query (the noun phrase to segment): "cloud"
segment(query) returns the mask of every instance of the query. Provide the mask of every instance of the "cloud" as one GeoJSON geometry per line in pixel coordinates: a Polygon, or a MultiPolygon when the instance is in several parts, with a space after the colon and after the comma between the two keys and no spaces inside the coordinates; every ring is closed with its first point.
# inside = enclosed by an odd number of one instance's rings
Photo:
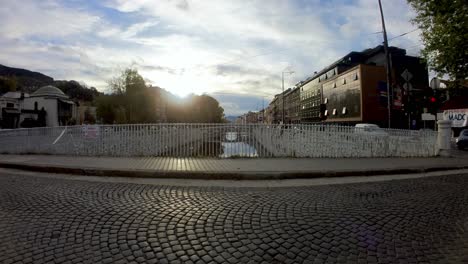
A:
{"type": "MultiPolygon", "coordinates": [[[[0,63],[40,71],[58,79],[73,79],[82,81],[101,90],[106,90],[106,81],[126,67],[133,66],[152,83],[180,95],[192,93],[237,93],[239,97],[222,98],[227,113],[254,109],[255,102],[264,101],[281,91],[281,72],[291,68],[295,73],[285,77],[285,88],[289,87],[313,74],[353,50],[362,50],[382,43],[382,34],[371,34],[381,30],[377,1],[371,0],[323,0],[293,1],[272,0],[267,2],[258,0],[245,1],[133,0],[108,0],[96,3],[76,1],[52,0],[38,1],[26,0],[22,1],[5,1],[0,8],[0,63]]],[[[410,21],[414,14],[404,0],[383,1],[389,39],[414,29],[410,21]]],[[[420,35],[416,32],[389,41],[393,46],[412,47],[409,54],[417,54],[421,46],[420,35]]]]}
{"type": "Polygon", "coordinates": [[[2,25],[0,28],[0,33],[3,37],[12,39],[17,38],[21,38],[34,36],[39,37],[65,37],[91,31],[99,22],[100,18],[83,10],[78,10],[65,7],[58,2],[53,0],[41,1],[24,0],[24,1],[5,1],[0,8],[0,20],[2,25]]]}
{"type": "Polygon", "coordinates": [[[259,96],[243,95],[229,94],[217,93],[209,94],[220,102],[220,106],[224,108],[225,112],[225,115],[230,116],[236,116],[241,115],[249,111],[257,111],[262,109],[262,107],[266,107],[268,103],[268,98],[258,97],[259,96]]]}

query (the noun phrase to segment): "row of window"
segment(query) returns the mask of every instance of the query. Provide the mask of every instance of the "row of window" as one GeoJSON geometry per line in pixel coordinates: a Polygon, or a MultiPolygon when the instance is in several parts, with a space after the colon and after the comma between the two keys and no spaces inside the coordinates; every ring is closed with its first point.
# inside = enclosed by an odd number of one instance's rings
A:
{"type": "Polygon", "coordinates": [[[319,96],[321,95],[321,93],[320,89],[316,89],[307,91],[301,93],[301,100],[305,100],[308,99],[312,97],[319,96]]]}
{"type": "MultiPolygon", "coordinates": [[[[342,84],[340,85],[345,86],[349,80],[345,77],[340,80],[342,81],[336,81],[330,84],[323,85],[327,87],[325,87],[323,88],[329,87],[333,88],[337,88],[338,84],[342,84]],[[329,85],[331,86],[328,86],[329,85]]],[[[357,73],[354,73],[351,78],[351,81],[357,81],[359,78],[357,73]]]]}
{"type": "MultiPolygon", "coordinates": [[[[305,100],[316,96],[320,96],[321,94],[321,89],[312,89],[304,91],[304,87],[303,89],[302,87],[300,97],[301,100],[305,100]]],[[[347,80],[349,79],[345,78],[348,76],[344,76],[342,80],[341,78],[341,82],[334,82],[330,84],[331,86],[331,88],[337,88],[338,84],[336,83],[341,83],[342,86],[346,85],[348,81],[347,80]]],[[[359,79],[358,74],[356,71],[355,73],[353,73],[350,80],[352,81],[356,81],[359,79]]],[[[329,84],[325,84],[323,85],[328,87],[329,84]]]]}
{"type": "MultiPolygon", "coordinates": [[[[325,110],[325,111],[324,115],[327,116],[329,116],[329,114],[333,115],[334,116],[338,115],[338,113],[337,109],[333,109],[331,112],[331,113],[328,111],[330,110],[325,110]]],[[[348,112],[347,108],[345,107],[344,106],[341,110],[341,115],[346,115],[348,112]]]]}
{"type": "Polygon", "coordinates": [[[304,118],[319,118],[320,116],[320,110],[318,109],[311,109],[313,110],[303,111],[301,113],[301,117],[304,118]]]}

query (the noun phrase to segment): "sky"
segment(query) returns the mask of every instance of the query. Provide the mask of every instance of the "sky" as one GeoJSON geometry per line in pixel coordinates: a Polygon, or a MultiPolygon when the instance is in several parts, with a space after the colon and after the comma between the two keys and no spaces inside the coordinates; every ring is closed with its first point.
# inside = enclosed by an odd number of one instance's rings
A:
{"type": "MultiPolygon", "coordinates": [[[[107,81],[128,67],[136,68],[149,84],[161,87],[180,96],[205,93],[217,98],[227,115],[239,115],[250,110],[261,110],[282,88],[281,73],[288,70],[295,73],[285,75],[285,88],[290,87],[337,60],[351,51],[359,51],[382,44],[381,23],[377,0],[177,0],[107,0],[95,1],[73,0],[23,0],[19,1],[2,1],[0,8],[0,64],[41,72],[54,78],[80,81],[107,93],[107,81]]],[[[406,48],[409,55],[418,55],[422,45],[419,32],[410,20],[416,15],[404,0],[382,0],[390,45],[406,48]],[[407,32],[411,33],[392,39],[407,32]]]]}

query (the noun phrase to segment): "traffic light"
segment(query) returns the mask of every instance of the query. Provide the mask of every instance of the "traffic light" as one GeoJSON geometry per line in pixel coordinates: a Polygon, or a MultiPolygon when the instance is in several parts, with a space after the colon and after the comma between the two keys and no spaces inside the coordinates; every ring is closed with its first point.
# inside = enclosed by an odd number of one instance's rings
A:
{"type": "Polygon", "coordinates": [[[429,113],[436,115],[439,110],[440,106],[440,102],[436,96],[430,96],[428,97],[427,108],[429,113]]]}

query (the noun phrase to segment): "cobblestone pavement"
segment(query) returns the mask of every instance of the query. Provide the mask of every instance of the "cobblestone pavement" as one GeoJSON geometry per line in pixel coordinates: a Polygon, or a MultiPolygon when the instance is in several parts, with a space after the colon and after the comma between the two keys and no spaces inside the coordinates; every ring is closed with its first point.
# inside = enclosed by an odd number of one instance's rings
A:
{"type": "Polygon", "coordinates": [[[291,188],[232,188],[210,187],[179,187],[79,181],[5,174],[0,176],[0,263],[377,263],[468,263],[468,175],[433,177],[374,183],[364,183],[291,188]]]}

